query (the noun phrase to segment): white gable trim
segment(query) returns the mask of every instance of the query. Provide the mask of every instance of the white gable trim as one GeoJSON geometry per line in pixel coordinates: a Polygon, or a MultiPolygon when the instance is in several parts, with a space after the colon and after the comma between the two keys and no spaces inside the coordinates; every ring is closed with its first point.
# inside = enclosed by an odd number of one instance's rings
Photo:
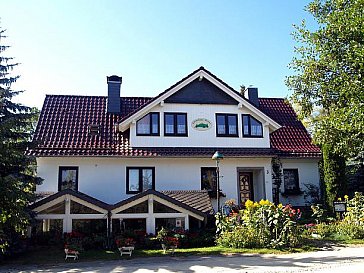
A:
{"type": "Polygon", "coordinates": [[[250,111],[263,118],[268,123],[272,130],[278,130],[281,126],[276,122],[251,104],[233,91],[228,88],[209,74],[203,70],[199,70],[194,74],[189,77],[150,103],[119,124],[119,130],[122,132],[126,131],[130,126],[131,123],[135,122],[142,117],[151,111],[151,109],[160,104],[163,104],[164,100],[172,95],[193,81],[198,78],[205,78],[233,98],[238,101],[237,107],[241,108],[243,106],[250,110],[250,111]]]}

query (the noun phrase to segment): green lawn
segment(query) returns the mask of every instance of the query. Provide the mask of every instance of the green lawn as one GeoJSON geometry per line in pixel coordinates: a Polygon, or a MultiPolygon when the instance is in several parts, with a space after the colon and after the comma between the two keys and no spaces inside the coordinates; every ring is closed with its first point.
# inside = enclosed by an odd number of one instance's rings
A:
{"type": "MultiPolygon", "coordinates": [[[[337,244],[359,244],[364,245],[364,240],[333,240],[311,239],[305,241],[302,247],[290,249],[280,250],[262,248],[256,249],[250,249],[244,248],[242,249],[226,248],[218,246],[198,248],[178,249],[175,250],[175,256],[207,255],[228,255],[249,253],[256,254],[280,254],[298,252],[314,251],[328,245],[337,244]]],[[[49,247],[37,247],[17,257],[4,262],[10,264],[56,264],[65,262],[64,259],[65,255],[63,249],[60,247],[53,246],[49,247]]],[[[121,259],[130,259],[130,256],[124,256],[122,258],[117,250],[112,251],[102,250],[90,250],[81,252],[80,256],[80,261],[101,261],[121,259]]],[[[164,254],[162,250],[141,250],[136,249],[133,253],[132,258],[139,257],[154,257],[170,255],[170,253],[164,254]]],[[[68,263],[78,262],[71,259],[68,259],[68,263]]]]}
{"type": "MultiPolygon", "coordinates": [[[[247,253],[262,254],[278,254],[295,252],[312,251],[317,248],[310,246],[286,250],[263,249],[236,249],[214,246],[212,247],[182,249],[176,249],[174,255],[175,256],[207,255],[227,255],[247,253]]],[[[63,263],[65,255],[63,249],[53,246],[51,247],[38,247],[5,262],[9,264],[54,264],[63,263]]],[[[129,255],[121,257],[117,250],[112,251],[102,250],[87,250],[89,251],[84,251],[79,255],[80,261],[112,260],[119,259],[130,259],[129,255]]],[[[139,257],[153,257],[171,255],[170,253],[164,254],[162,250],[140,250],[136,249],[133,253],[132,258],[139,257]]],[[[77,262],[69,258],[67,262],[77,262]]]]}

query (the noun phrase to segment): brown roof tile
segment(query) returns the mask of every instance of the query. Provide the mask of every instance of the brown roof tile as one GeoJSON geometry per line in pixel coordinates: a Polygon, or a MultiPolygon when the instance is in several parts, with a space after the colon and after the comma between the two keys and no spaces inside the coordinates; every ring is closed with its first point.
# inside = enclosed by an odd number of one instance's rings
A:
{"type": "Polygon", "coordinates": [[[200,211],[207,214],[211,214],[213,213],[213,209],[210,198],[207,191],[205,190],[178,190],[180,191],[174,190],[170,190],[172,191],[162,191],[162,193],[174,199],[200,211]]]}
{"type": "MultiPolygon", "coordinates": [[[[35,149],[28,151],[31,155],[47,157],[56,156],[107,156],[130,157],[210,157],[218,148],[225,156],[231,157],[271,156],[278,155],[292,157],[320,157],[320,149],[312,143],[310,136],[302,124],[298,119],[292,107],[282,99],[270,98],[259,98],[260,105],[259,109],[281,125],[282,127],[271,134],[271,148],[225,148],[217,147],[209,148],[205,147],[197,148],[184,147],[136,148],[131,147],[129,143],[129,131],[121,133],[114,131],[114,125],[129,116],[178,84],[179,82],[154,98],[144,97],[121,97],[121,114],[109,114],[106,110],[106,104],[107,98],[102,96],[81,96],[47,95],[41,113],[35,134],[34,141],[37,145],[35,149]],[[99,126],[99,134],[94,136],[89,134],[88,129],[90,124],[99,126]]],[[[190,74],[186,78],[202,68],[232,91],[233,89],[210,72],[202,67],[190,74]]]]}

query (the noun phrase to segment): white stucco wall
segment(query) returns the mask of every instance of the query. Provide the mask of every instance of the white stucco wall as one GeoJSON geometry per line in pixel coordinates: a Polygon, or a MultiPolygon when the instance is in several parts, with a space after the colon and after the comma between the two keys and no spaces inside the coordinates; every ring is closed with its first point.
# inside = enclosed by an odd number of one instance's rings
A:
{"type": "Polygon", "coordinates": [[[250,111],[244,107],[240,108],[236,105],[196,104],[170,104],[166,103],[162,106],[159,105],[152,108],[150,112],[160,112],[160,136],[136,136],[136,123],[131,123],[130,130],[130,142],[132,147],[219,147],[255,147],[270,148],[269,134],[269,127],[265,120],[250,111]],[[164,112],[178,112],[187,113],[188,137],[182,137],[164,136],[164,112]],[[216,137],[216,113],[221,113],[238,114],[238,131],[239,137],[216,137]],[[250,114],[257,119],[263,124],[263,138],[248,138],[242,136],[242,114],[250,114]],[[191,127],[192,122],[199,118],[204,118],[209,120],[212,124],[212,128],[206,131],[198,131],[191,127]]]}
{"type": "MultiPolygon", "coordinates": [[[[319,177],[318,160],[310,159],[281,159],[283,169],[287,168],[290,169],[298,169],[299,181],[299,186],[301,191],[308,191],[304,184],[312,184],[316,186],[320,189],[319,177]]],[[[309,205],[311,201],[310,199],[304,200],[304,193],[303,193],[299,195],[280,196],[281,203],[286,204],[290,203],[299,206],[309,205]]],[[[284,183],[282,180],[281,192],[284,192],[284,183]]]]}
{"type": "MultiPolygon", "coordinates": [[[[78,190],[89,195],[108,203],[115,203],[119,201],[132,196],[131,194],[126,194],[126,167],[130,167],[135,166],[140,167],[144,166],[155,167],[155,189],[160,191],[163,190],[200,190],[201,180],[201,167],[216,167],[215,162],[208,158],[181,158],[167,158],[163,159],[153,158],[143,158],[139,159],[125,158],[108,158],[104,157],[96,158],[79,158],[75,157],[59,158],[38,158],[38,175],[44,179],[43,184],[37,187],[37,191],[46,191],[57,192],[58,188],[58,174],[59,166],[79,166],[79,171],[78,190]]],[[[225,158],[220,165],[220,186],[222,190],[226,195],[226,198],[222,198],[221,203],[228,199],[238,199],[238,183],[237,172],[242,168],[247,171],[253,171],[253,178],[255,197],[256,201],[265,198],[272,199],[271,158],[225,158]]]]}

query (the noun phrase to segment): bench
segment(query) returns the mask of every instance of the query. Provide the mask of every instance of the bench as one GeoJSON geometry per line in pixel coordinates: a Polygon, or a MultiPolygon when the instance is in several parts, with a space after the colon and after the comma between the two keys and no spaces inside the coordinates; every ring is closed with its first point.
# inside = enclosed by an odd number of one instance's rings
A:
{"type": "Polygon", "coordinates": [[[65,249],[65,255],[66,253],[65,260],[67,260],[67,258],[74,258],[74,260],[78,259],[79,252],[78,251],[65,248],[64,251],[65,249]]]}
{"type": "Polygon", "coordinates": [[[134,249],[134,247],[132,246],[125,246],[127,247],[122,247],[118,248],[120,252],[120,255],[123,256],[123,254],[129,255],[131,258],[132,253],[134,249]]]}

